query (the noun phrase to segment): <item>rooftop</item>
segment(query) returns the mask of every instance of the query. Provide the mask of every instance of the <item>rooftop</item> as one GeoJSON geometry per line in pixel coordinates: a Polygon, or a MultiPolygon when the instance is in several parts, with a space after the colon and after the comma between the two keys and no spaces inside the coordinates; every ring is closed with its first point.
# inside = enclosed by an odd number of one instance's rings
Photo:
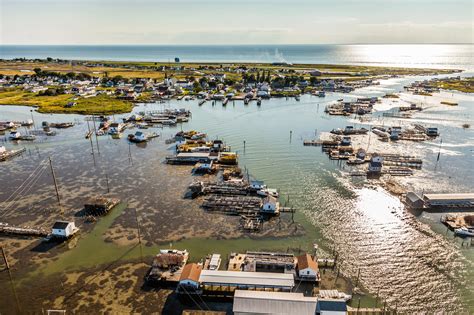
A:
{"type": "Polygon", "coordinates": [[[294,278],[292,274],[273,273],[257,272],[224,271],[216,270],[202,270],[199,281],[206,284],[252,285],[274,287],[294,287],[294,278]]]}
{"type": "Polygon", "coordinates": [[[316,313],[317,298],[313,297],[306,297],[301,293],[293,293],[271,292],[258,291],[236,290],[234,297],[233,312],[239,312],[255,314],[290,314],[313,315],[316,313]]]}

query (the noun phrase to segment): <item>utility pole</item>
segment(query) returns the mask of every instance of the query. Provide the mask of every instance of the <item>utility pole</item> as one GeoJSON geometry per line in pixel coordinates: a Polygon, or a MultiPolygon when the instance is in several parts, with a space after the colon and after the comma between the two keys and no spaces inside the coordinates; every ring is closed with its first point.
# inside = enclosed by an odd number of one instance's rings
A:
{"type": "Polygon", "coordinates": [[[140,248],[140,252],[142,263],[144,262],[143,257],[142,246],[140,230],[140,227],[138,219],[137,209],[135,207],[135,215],[137,226],[137,231],[139,243],[140,248]]]}
{"type": "Polygon", "coordinates": [[[94,132],[96,140],[96,142],[98,154],[100,157],[100,153],[98,139],[96,125],[95,121],[95,117],[93,115],[93,120],[94,132]]]}
{"type": "Polygon", "coordinates": [[[2,255],[5,263],[6,269],[10,269],[10,268],[5,252],[3,247],[1,247],[2,255]]]}
{"type": "Polygon", "coordinates": [[[58,187],[54,170],[52,163],[51,157],[49,157],[49,159],[50,167],[54,183],[56,193],[58,204],[61,208],[60,197],[58,187]]]}

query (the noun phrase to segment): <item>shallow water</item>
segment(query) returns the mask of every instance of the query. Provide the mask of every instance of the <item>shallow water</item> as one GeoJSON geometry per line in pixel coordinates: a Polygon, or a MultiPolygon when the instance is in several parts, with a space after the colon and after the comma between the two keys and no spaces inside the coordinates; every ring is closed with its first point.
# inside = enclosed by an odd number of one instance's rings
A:
{"type": "MultiPolygon", "coordinates": [[[[144,255],[152,255],[160,246],[160,225],[165,233],[176,223],[192,234],[203,236],[171,242],[173,247],[189,249],[194,261],[211,252],[227,253],[249,249],[285,250],[289,248],[309,250],[316,241],[328,255],[335,248],[344,273],[354,278],[360,268],[361,284],[373,294],[377,293],[392,307],[406,312],[443,310],[456,313],[474,309],[473,289],[474,259],[472,248],[465,248],[438,222],[439,214],[411,213],[404,209],[398,199],[368,183],[352,180],[344,175],[349,168],[343,164],[332,161],[317,147],[304,147],[301,141],[321,132],[344,126],[354,118],[330,117],[323,113],[326,102],[352,96],[329,92],[325,99],[304,95],[300,101],[281,99],[264,100],[260,108],[253,103],[245,107],[242,102],[230,103],[224,108],[219,102],[213,107],[210,101],[198,108],[197,101],[172,101],[168,104],[149,104],[136,107],[135,112],[166,107],[185,107],[192,110],[193,116],[189,123],[161,130],[161,138],[148,144],[146,148],[128,145],[126,139],[115,140],[105,137],[99,138],[101,157],[96,156],[97,169],[93,164],[90,143],[83,138],[88,126],[84,123],[68,130],[59,130],[59,136],[25,145],[29,150],[23,157],[1,164],[0,182],[16,188],[47,155],[53,155],[60,185],[68,206],[77,210],[82,206],[83,195],[105,190],[104,173],[109,173],[113,193],[126,196],[130,209],[140,209],[143,236],[149,244],[143,247],[144,255]],[[299,210],[295,218],[305,229],[306,236],[258,239],[246,238],[220,240],[219,234],[232,232],[232,225],[224,225],[230,218],[203,213],[196,202],[180,199],[186,185],[193,180],[187,169],[160,164],[169,152],[163,141],[182,128],[201,130],[212,138],[219,137],[239,153],[239,163],[256,178],[264,180],[268,186],[280,189],[282,197],[299,210]],[[206,237],[205,225],[209,223],[223,226],[216,234],[206,237]],[[132,164],[128,159],[129,147],[132,155],[132,164]]],[[[473,122],[474,102],[466,93],[443,93],[419,99],[428,109],[407,120],[383,118],[379,111],[369,123],[400,124],[419,122],[439,127],[443,141],[440,162],[436,161],[440,140],[417,143],[399,143],[393,146],[405,154],[423,157],[423,169],[415,172],[415,176],[400,180],[419,192],[464,192],[473,190],[474,174],[474,130],[461,128],[463,122],[473,122]],[[458,107],[440,105],[439,100],[458,100],[458,107]]],[[[120,257],[124,250],[120,246],[108,243],[105,251],[91,259],[77,254],[72,250],[60,255],[58,260],[43,266],[39,272],[50,272],[93,265],[120,257]]],[[[382,91],[399,91],[401,86],[418,78],[385,80],[381,86],[357,90],[352,95],[380,95],[382,91]]],[[[29,108],[1,106],[0,119],[29,119],[29,108]]],[[[55,201],[50,179],[45,175],[35,193],[50,197],[37,202],[53,207],[55,201]]],[[[34,113],[35,121],[69,121],[83,118],[77,115],[45,115],[34,113]]],[[[385,99],[376,108],[386,110],[393,106],[391,99],[385,99]]],[[[86,242],[77,246],[79,254],[91,250],[86,242]]],[[[12,190],[1,190],[0,200],[4,201],[12,190]]],[[[399,102],[418,97],[403,93],[399,102]]],[[[128,257],[139,257],[139,251],[136,247],[128,257]]],[[[134,227],[133,216],[129,216],[130,227],[134,227]]],[[[24,207],[16,206],[16,211],[25,211],[24,207]]],[[[40,214],[41,206],[33,209],[40,214]]],[[[99,234],[93,241],[102,239],[99,234]]],[[[374,139],[372,146],[379,146],[374,139]]]]}

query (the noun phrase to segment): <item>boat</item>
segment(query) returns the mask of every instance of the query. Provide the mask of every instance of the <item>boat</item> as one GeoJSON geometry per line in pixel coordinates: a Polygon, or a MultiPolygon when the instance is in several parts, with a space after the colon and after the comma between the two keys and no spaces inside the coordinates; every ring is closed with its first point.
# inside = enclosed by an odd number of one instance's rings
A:
{"type": "Polygon", "coordinates": [[[161,124],[166,125],[176,125],[177,121],[176,123],[176,120],[168,119],[161,121],[161,124]]]}
{"type": "Polygon", "coordinates": [[[278,193],[277,189],[266,188],[262,188],[262,189],[256,191],[257,194],[261,196],[271,196],[277,198],[279,197],[279,193],[278,193]]]}
{"type": "Polygon", "coordinates": [[[207,255],[203,268],[205,270],[218,270],[220,266],[221,262],[221,256],[222,255],[218,254],[207,255]]]}
{"type": "Polygon", "coordinates": [[[62,129],[69,128],[74,126],[74,123],[70,122],[66,122],[62,123],[51,123],[50,122],[49,127],[60,129],[62,129]]]}
{"type": "Polygon", "coordinates": [[[23,135],[25,136],[21,136],[20,139],[21,140],[29,141],[33,141],[37,138],[36,137],[35,135],[23,135]]]}
{"type": "Polygon", "coordinates": [[[297,95],[296,94],[295,99],[296,101],[300,101],[300,97],[297,95]]]}
{"type": "Polygon", "coordinates": [[[229,98],[225,98],[223,101],[222,105],[225,106],[226,106],[229,100],[229,98]]]}
{"type": "Polygon", "coordinates": [[[325,97],[326,96],[325,91],[319,91],[317,95],[319,97],[325,97]]]}
{"type": "Polygon", "coordinates": [[[461,228],[454,229],[454,231],[455,235],[463,237],[474,237],[474,230],[471,229],[471,230],[465,227],[461,227],[461,228]]]}
{"type": "Polygon", "coordinates": [[[338,290],[319,290],[318,297],[322,299],[342,299],[346,302],[350,301],[352,299],[352,295],[347,294],[343,292],[339,292],[338,290]]]}
{"type": "Polygon", "coordinates": [[[111,135],[115,135],[119,134],[125,129],[125,125],[123,123],[113,122],[110,125],[108,132],[111,135]]]}
{"type": "Polygon", "coordinates": [[[21,139],[21,135],[20,132],[16,131],[12,131],[11,133],[10,131],[9,139],[12,140],[19,140],[21,139]]]}
{"type": "Polygon", "coordinates": [[[346,137],[343,137],[340,143],[341,146],[350,146],[352,144],[351,139],[351,137],[344,136],[346,137]]]}
{"type": "Polygon", "coordinates": [[[148,129],[149,127],[147,123],[139,122],[141,123],[138,123],[136,124],[139,129],[148,129]]]}
{"type": "Polygon", "coordinates": [[[249,103],[249,98],[245,98],[244,101],[244,105],[248,105],[249,103]]]}
{"type": "Polygon", "coordinates": [[[132,142],[138,143],[145,142],[147,141],[147,137],[143,132],[139,131],[138,131],[134,133],[136,134],[129,134],[128,136],[128,140],[132,142]]]}

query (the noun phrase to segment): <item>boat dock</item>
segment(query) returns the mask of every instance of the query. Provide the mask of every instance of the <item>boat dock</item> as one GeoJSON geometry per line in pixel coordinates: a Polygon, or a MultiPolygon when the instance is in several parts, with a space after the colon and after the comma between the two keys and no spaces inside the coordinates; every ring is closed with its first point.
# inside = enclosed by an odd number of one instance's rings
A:
{"type": "Polygon", "coordinates": [[[91,199],[88,203],[84,205],[84,211],[86,215],[99,216],[101,216],[105,215],[111,211],[114,207],[120,203],[120,199],[115,198],[96,197],[91,199]]]}
{"type": "Polygon", "coordinates": [[[40,229],[26,228],[15,227],[4,224],[0,224],[0,234],[3,235],[9,235],[24,236],[45,237],[50,233],[40,229]]]}
{"type": "Polygon", "coordinates": [[[12,150],[8,151],[6,150],[2,150],[0,147],[0,161],[5,161],[12,158],[20,155],[26,151],[26,148],[19,149],[17,150],[12,150]]]}

